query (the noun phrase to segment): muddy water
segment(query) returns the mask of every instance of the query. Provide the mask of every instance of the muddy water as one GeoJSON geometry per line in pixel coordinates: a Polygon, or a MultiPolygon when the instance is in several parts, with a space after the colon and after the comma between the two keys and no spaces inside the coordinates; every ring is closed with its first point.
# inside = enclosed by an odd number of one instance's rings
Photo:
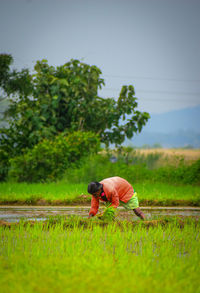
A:
{"type": "MultiPolygon", "coordinates": [[[[63,207],[53,206],[0,206],[0,220],[11,222],[17,222],[21,219],[30,220],[35,220],[39,221],[46,220],[50,216],[54,216],[58,215],[62,216],[73,215],[78,215],[82,217],[87,217],[89,212],[90,208],[89,206],[80,207],[74,206],[70,207],[70,206],[63,207]]],[[[150,219],[154,217],[173,216],[182,216],[186,217],[191,216],[200,217],[200,207],[140,207],[145,214],[147,219],[150,219]]],[[[133,220],[138,219],[132,211],[126,211],[124,208],[120,207],[117,210],[117,218],[122,219],[133,220]]],[[[99,212],[102,213],[103,211],[103,207],[100,207],[99,212]]]]}

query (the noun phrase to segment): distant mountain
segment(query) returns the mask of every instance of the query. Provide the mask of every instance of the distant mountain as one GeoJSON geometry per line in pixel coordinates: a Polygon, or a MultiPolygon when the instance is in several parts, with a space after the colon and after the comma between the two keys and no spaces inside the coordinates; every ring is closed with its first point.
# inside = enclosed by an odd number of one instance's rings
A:
{"type": "Polygon", "coordinates": [[[125,144],[134,146],[139,147],[146,145],[152,146],[156,144],[160,144],[162,147],[167,148],[172,148],[185,147],[190,146],[196,148],[200,148],[200,133],[196,133],[191,131],[184,131],[180,130],[172,133],[149,132],[147,132],[143,131],[143,132],[135,136],[130,140],[127,140],[125,144]]]}
{"type": "Polygon", "coordinates": [[[169,112],[161,114],[152,114],[150,119],[148,123],[143,129],[141,133],[135,136],[131,140],[127,140],[125,144],[129,144],[140,147],[144,145],[149,145],[160,144],[164,147],[185,147],[190,145],[196,148],[200,148],[200,106],[195,107],[183,109],[169,112]]]}
{"type": "Polygon", "coordinates": [[[169,133],[181,130],[188,131],[186,130],[191,130],[195,132],[200,133],[200,104],[199,106],[191,108],[181,109],[183,110],[177,110],[160,114],[152,114],[151,117],[152,118],[148,121],[147,126],[142,130],[149,132],[154,132],[169,133]]]}

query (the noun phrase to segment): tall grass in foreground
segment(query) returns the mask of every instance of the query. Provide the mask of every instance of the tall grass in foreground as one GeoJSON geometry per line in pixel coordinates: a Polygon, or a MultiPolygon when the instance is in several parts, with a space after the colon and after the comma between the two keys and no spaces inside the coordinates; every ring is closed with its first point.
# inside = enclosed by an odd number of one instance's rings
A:
{"type": "Polygon", "coordinates": [[[84,229],[74,225],[72,229],[64,229],[62,223],[45,229],[40,222],[33,227],[20,225],[12,230],[0,228],[0,284],[1,292],[42,292],[121,292],[177,292],[186,293],[200,292],[200,268],[199,264],[200,258],[200,239],[199,228],[192,224],[187,224],[181,229],[173,225],[163,228],[162,226],[146,229],[139,226],[132,229],[127,227],[122,231],[114,223],[103,228],[96,226],[84,229]]]}

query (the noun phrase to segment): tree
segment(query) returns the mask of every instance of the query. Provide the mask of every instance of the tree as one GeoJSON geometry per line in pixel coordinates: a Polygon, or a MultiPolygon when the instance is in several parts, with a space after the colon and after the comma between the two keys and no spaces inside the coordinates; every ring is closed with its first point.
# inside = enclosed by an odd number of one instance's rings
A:
{"type": "Polygon", "coordinates": [[[13,57],[8,54],[0,54],[0,100],[2,108],[5,109],[1,112],[1,116],[3,114],[4,123],[8,119],[9,123],[9,127],[5,127],[1,126],[0,133],[1,133],[0,140],[0,144],[1,150],[3,149],[7,151],[5,152],[14,155],[22,150],[18,146],[17,148],[20,137],[26,138],[23,134],[23,128],[21,124],[26,123],[23,111],[21,111],[20,105],[25,104],[26,109],[31,98],[33,91],[33,86],[32,77],[28,69],[22,69],[20,72],[10,68],[13,62],[13,57]]]}
{"type": "Polygon", "coordinates": [[[16,98],[18,95],[23,96],[29,96],[32,92],[33,88],[32,87],[32,77],[28,69],[22,69],[21,71],[11,70],[11,66],[13,62],[13,58],[11,55],[7,54],[0,54],[0,83],[1,95],[0,100],[2,100],[2,96],[3,94],[7,96],[12,96],[12,99],[16,98]]]}
{"type": "Polygon", "coordinates": [[[150,117],[148,113],[136,110],[138,105],[133,85],[123,86],[118,99],[110,98],[103,98],[98,96],[98,91],[104,85],[104,81],[101,77],[101,72],[98,67],[88,65],[77,60],[73,60],[57,67],[49,66],[46,60],[36,62],[34,75],[30,75],[27,69],[20,72],[12,72],[7,80],[6,85],[4,89],[10,97],[10,105],[7,114],[11,117],[9,130],[4,131],[4,135],[1,143],[9,145],[15,152],[27,148],[31,148],[43,138],[48,138],[66,130],[75,131],[92,131],[98,134],[102,142],[108,145],[112,143],[119,146],[126,138],[131,138],[135,133],[140,132],[150,117]],[[13,93],[17,94],[17,98],[12,96],[13,93]]]}

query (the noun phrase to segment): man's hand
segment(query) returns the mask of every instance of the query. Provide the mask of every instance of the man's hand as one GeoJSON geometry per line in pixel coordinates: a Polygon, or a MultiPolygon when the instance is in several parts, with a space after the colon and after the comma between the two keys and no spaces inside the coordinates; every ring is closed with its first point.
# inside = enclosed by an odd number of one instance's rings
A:
{"type": "Polygon", "coordinates": [[[95,216],[93,214],[92,215],[91,213],[88,217],[88,219],[95,216]]]}

